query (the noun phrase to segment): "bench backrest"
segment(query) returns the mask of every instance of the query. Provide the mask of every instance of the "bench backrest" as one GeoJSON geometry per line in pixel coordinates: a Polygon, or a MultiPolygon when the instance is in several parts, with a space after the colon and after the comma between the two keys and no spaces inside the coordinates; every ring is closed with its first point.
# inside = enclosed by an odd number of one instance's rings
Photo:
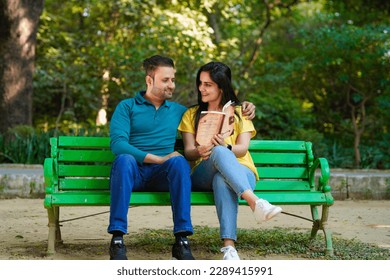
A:
{"type": "MultiPolygon", "coordinates": [[[[114,158],[109,146],[110,141],[109,137],[83,137],[61,136],[57,138],[51,138],[51,157],[57,165],[58,174],[52,174],[51,180],[55,180],[54,184],[57,190],[86,190],[90,191],[97,190],[109,190],[109,179],[111,164],[114,158]]],[[[256,189],[263,191],[309,191],[310,187],[308,177],[308,169],[313,163],[314,159],[310,142],[300,141],[281,141],[259,140],[252,140],[249,149],[259,173],[260,180],[257,184],[256,189]]]]}
{"type": "Polygon", "coordinates": [[[252,140],[249,149],[253,160],[257,168],[260,179],[257,184],[256,190],[267,191],[279,191],[283,190],[288,191],[310,191],[309,176],[309,167],[313,165],[314,158],[312,150],[312,145],[310,142],[300,141],[283,141],[261,140],[252,140]]]}

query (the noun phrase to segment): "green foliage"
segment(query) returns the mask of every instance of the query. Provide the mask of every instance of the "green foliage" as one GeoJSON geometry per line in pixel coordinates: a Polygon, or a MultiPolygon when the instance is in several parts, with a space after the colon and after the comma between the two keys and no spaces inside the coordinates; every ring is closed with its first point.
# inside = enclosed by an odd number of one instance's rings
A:
{"type": "MultiPolygon", "coordinates": [[[[311,30],[307,33],[301,33],[306,40],[311,42],[304,44],[308,50],[305,55],[306,64],[298,70],[304,73],[304,84],[297,82],[297,89],[302,97],[308,99],[313,105],[317,119],[317,126],[323,134],[335,139],[351,138],[350,142],[342,141],[343,147],[347,146],[359,137],[363,145],[371,140],[371,135],[386,131],[386,123],[378,121],[377,116],[382,109],[378,102],[380,96],[390,94],[389,88],[390,82],[389,78],[390,64],[383,61],[390,59],[385,56],[387,49],[384,30],[387,29],[383,26],[374,27],[369,25],[361,27],[342,25],[337,27],[325,27],[315,30],[311,30]],[[326,127],[320,128],[325,123],[326,127]]],[[[360,165],[364,165],[363,160],[360,165]]]]}
{"type": "Polygon", "coordinates": [[[362,155],[362,168],[371,169],[390,169],[390,134],[386,134],[382,135],[382,139],[378,142],[377,140],[378,146],[372,145],[364,145],[361,147],[362,155]]]}
{"type": "Polygon", "coordinates": [[[20,126],[16,126],[8,131],[6,134],[0,134],[0,163],[11,163],[34,164],[43,164],[45,158],[50,157],[50,138],[55,136],[62,135],[96,136],[108,136],[107,128],[96,127],[93,129],[87,129],[70,128],[65,133],[52,130],[46,132],[35,129],[29,126],[22,125],[20,126]]]}
{"type": "MultiPolygon", "coordinates": [[[[317,9],[306,15],[304,24],[299,16],[303,13],[297,6],[298,13],[293,15],[294,20],[281,21],[279,27],[285,30],[273,36],[267,37],[269,44],[264,50],[270,57],[271,62],[266,63],[267,67],[258,80],[264,95],[272,91],[277,94],[287,87],[291,96],[283,100],[276,98],[274,103],[271,97],[268,101],[269,106],[277,107],[280,101],[295,106],[291,99],[296,99],[304,104],[311,118],[304,126],[304,131],[316,131],[314,138],[321,142],[313,146],[321,145],[321,156],[335,156],[329,160],[334,163],[333,167],[355,167],[356,161],[353,143],[358,140],[361,157],[360,168],[380,168],[387,152],[386,141],[379,140],[388,134],[389,112],[388,108],[390,75],[389,40],[389,31],[386,24],[376,23],[365,23],[361,20],[359,25],[355,25],[341,8],[333,14],[327,14],[326,10],[317,5],[317,9]]],[[[288,123],[298,131],[295,118],[302,119],[293,108],[288,123]]],[[[294,132],[293,138],[300,135],[294,132]]],[[[291,128],[284,131],[290,132],[291,128]]]]}
{"type": "MultiPolygon", "coordinates": [[[[60,1],[47,0],[39,26],[34,87],[34,126],[38,130],[67,134],[96,131],[96,117],[99,109],[106,109],[109,119],[117,103],[124,98],[133,96],[135,92],[144,89],[144,74],[141,67],[144,58],[157,53],[173,57],[177,68],[176,90],[174,100],[188,106],[196,101],[194,85],[196,71],[199,66],[211,60],[221,60],[232,67],[233,81],[240,99],[253,101],[258,109],[254,122],[260,139],[302,139],[312,141],[317,155],[329,157],[332,167],[354,167],[354,141],[360,136],[361,168],[388,168],[390,108],[390,54],[389,5],[380,0],[326,1],[250,1],[234,0],[183,1],[107,0],[60,1]]],[[[108,125],[100,128],[100,133],[107,133],[108,125]]]]}
{"type": "Polygon", "coordinates": [[[192,62],[209,60],[214,46],[210,38],[210,31],[206,24],[198,24],[207,21],[202,14],[179,5],[167,9],[150,1],[106,1],[46,1],[46,8],[42,17],[38,37],[37,68],[35,78],[34,112],[36,116],[36,124],[41,127],[48,126],[53,128],[57,119],[61,121],[61,129],[76,123],[89,127],[95,122],[97,111],[101,108],[107,109],[110,115],[118,102],[125,97],[132,97],[136,91],[144,88],[144,75],[141,70],[142,60],[150,55],[161,53],[180,61],[177,65],[178,93],[183,92],[182,96],[178,94],[177,99],[187,100],[188,89],[192,89],[193,74],[198,66],[192,62]],[[59,15],[58,10],[63,11],[59,15]]]}
{"type": "Polygon", "coordinates": [[[300,101],[292,96],[288,88],[281,88],[276,91],[265,92],[261,95],[249,94],[248,96],[249,100],[253,101],[257,106],[256,119],[254,120],[255,126],[260,138],[265,139],[277,139],[296,138],[293,136],[298,136],[298,131],[302,131],[305,126],[312,121],[312,117],[310,110],[307,110],[300,101]]]}
{"type": "Polygon", "coordinates": [[[35,131],[34,128],[27,126],[16,126],[8,131],[8,133],[4,135],[0,135],[0,162],[20,163],[29,164],[43,164],[45,157],[50,157],[50,150],[49,139],[51,135],[48,133],[40,133],[35,131]]]}

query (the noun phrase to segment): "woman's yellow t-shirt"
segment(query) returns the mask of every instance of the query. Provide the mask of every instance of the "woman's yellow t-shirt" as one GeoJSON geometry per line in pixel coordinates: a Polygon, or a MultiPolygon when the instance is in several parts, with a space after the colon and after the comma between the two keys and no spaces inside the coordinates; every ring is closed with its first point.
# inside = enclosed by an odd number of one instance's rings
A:
{"type": "MultiPolygon", "coordinates": [[[[234,130],[233,134],[224,139],[226,144],[235,145],[238,135],[245,132],[252,132],[251,139],[256,135],[256,131],[252,122],[253,121],[248,120],[242,116],[241,106],[236,106],[235,109],[236,114],[234,116],[235,120],[234,125],[234,130]],[[238,118],[237,113],[239,116],[238,118]]],[[[190,133],[195,135],[195,116],[198,106],[195,106],[188,109],[184,114],[178,128],[179,131],[184,132],[190,133]]],[[[255,175],[257,180],[259,179],[257,171],[249,151],[242,157],[237,158],[238,162],[247,167],[253,171],[255,175]]],[[[195,161],[193,169],[200,163],[202,159],[198,159],[200,160],[195,161]]]]}

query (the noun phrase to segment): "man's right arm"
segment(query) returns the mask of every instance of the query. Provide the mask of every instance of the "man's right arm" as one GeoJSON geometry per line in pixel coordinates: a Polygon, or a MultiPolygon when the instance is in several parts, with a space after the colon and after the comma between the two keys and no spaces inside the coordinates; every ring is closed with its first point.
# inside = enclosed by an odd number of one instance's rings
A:
{"type": "Polygon", "coordinates": [[[110,146],[112,151],[115,155],[124,154],[128,154],[133,155],[137,162],[143,163],[147,153],[140,150],[134,146],[129,143],[129,140],[131,132],[131,117],[130,119],[131,111],[131,105],[124,102],[120,102],[117,107],[111,119],[110,126],[110,146]]]}

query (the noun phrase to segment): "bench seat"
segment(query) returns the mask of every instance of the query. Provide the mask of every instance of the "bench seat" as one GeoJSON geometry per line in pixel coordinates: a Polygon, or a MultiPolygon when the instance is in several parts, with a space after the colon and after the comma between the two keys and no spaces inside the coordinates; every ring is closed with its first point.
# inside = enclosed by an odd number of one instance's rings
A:
{"type": "MultiPolygon", "coordinates": [[[[326,254],[333,255],[333,250],[331,233],[327,228],[329,208],[334,202],[328,182],[330,177],[329,165],[325,158],[314,158],[311,143],[306,141],[266,140],[251,140],[249,149],[259,174],[260,178],[255,188],[255,194],[275,205],[308,205],[311,216],[312,225],[311,237],[314,238],[319,230],[323,231],[325,236],[326,254]],[[318,207],[322,207],[321,214],[318,207]]],[[[60,229],[60,207],[73,206],[110,206],[109,179],[110,169],[114,156],[110,150],[108,137],[59,136],[50,139],[51,149],[51,157],[44,160],[44,172],[46,191],[44,206],[48,212],[49,225],[48,254],[55,254],[55,246],[62,241],[60,229]]],[[[168,192],[134,192],[131,197],[130,206],[157,205],[170,205],[170,196],[168,192]]],[[[214,205],[213,192],[191,192],[191,205],[214,205]]],[[[178,139],[176,148],[179,152],[183,149],[182,142],[178,139]]],[[[239,200],[239,204],[246,204],[245,200],[239,200]]]]}

